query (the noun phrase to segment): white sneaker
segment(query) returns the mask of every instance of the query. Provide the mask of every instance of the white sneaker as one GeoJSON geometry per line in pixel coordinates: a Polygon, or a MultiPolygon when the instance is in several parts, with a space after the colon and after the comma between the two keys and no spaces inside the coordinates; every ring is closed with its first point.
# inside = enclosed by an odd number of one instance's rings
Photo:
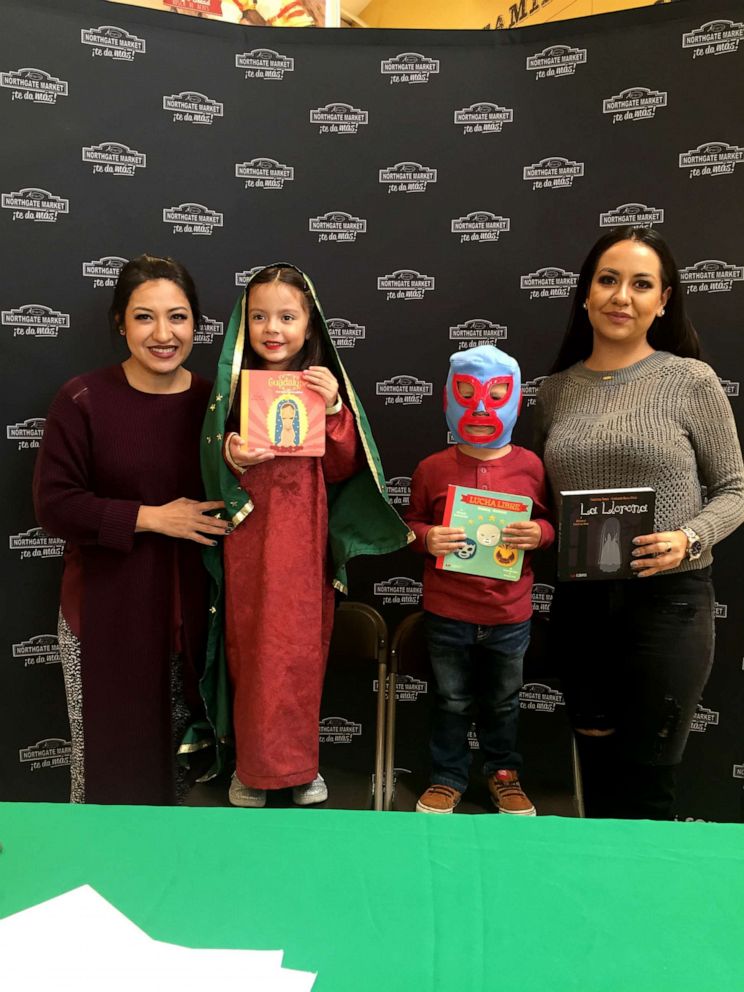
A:
{"type": "Polygon", "coordinates": [[[319,773],[312,782],[307,784],[294,787],[292,792],[293,798],[293,802],[298,805],[303,806],[324,802],[328,797],[328,790],[325,781],[319,773]]]}
{"type": "Polygon", "coordinates": [[[234,806],[252,808],[263,808],[266,804],[266,790],[248,787],[242,784],[238,778],[236,773],[233,773],[230,784],[229,791],[229,802],[234,806]]]}

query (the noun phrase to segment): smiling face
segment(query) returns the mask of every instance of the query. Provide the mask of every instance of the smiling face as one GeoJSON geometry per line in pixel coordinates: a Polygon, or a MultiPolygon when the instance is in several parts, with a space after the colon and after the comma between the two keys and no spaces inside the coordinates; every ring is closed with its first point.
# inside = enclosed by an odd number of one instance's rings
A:
{"type": "Polygon", "coordinates": [[[282,371],[289,368],[293,359],[302,349],[310,334],[308,309],[303,294],[295,287],[279,281],[260,284],[250,287],[247,312],[250,345],[257,356],[264,370],[282,371]]]}
{"type": "Polygon", "coordinates": [[[159,386],[163,380],[173,379],[193,348],[194,320],[188,298],[177,284],[166,278],[143,282],[131,292],[120,325],[131,355],[125,364],[130,382],[145,388],[149,385],[159,386]]]}
{"type": "Polygon", "coordinates": [[[646,346],[648,331],[668,300],[671,290],[663,288],[660,258],[653,248],[639,241],[625,240],[616,243],[600,256],[586,298],[586,309],[596,342],[625,346],[630,350],[646,346]]]}

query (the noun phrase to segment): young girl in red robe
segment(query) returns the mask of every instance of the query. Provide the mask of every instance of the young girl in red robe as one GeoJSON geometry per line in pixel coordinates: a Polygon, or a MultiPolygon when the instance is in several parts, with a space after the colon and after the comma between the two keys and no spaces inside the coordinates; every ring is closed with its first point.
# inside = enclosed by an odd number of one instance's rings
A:
{"type": "Polygon", "coordinates": [[[215,581],[211,654],[208,666],[219,685],[219,656],[223,646],[217,624],[224,608],[224,649],[233,697],[236,768],[228,793],[235,806],[263,807],[269,790],[292,787],[294,803],[307,805],[324,801],[329,793],[318,768],[318,732],[321,695],[334,612],[334,585],[343,589],[343,565],[354,554],[383,553],[406,544],[407,529],[385,498],[382,472],[364,414],[335,352],[318,303],[307,277],[291,265],[273,265],[258,272],[252,279],[228,329],[205,428],[203,466],[208,493],[221,493],[234,529],[224,542],[224,586],[214,551],[206,556],[215,581]],[[323,457],[276,457],[270,449],[249,448],[239,435],[229,430],[230,411],[239,407],[238,371],[242,368],[301,372],[306,387],[322,396],[326,407],[326,449],[323,457]]]}

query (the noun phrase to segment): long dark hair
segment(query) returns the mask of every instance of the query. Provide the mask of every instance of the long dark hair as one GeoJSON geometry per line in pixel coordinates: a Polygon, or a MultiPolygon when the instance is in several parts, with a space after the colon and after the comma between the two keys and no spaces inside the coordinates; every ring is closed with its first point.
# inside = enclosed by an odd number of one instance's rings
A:
{"type": "MultiPolygon", "coordinates": [[[[294,371],[305,369],[312,365],[328,365],[328,360],[322,332],[322,318],[315,303],[312,293],[301,273],[292,267],[272,265],[262,270],[251,280],[245,299],[245,322],[247,327],[250,291],[254,286],[276,282],[283,283],[301,291],[309,316],[308,330],[309,336],[302,348],[291,360],[288,369],[294,371]]],[[[242,364],[243,368],[256,369],[261,367],[261,361],[252,348],[246,333],[242,364]]]]}
{"type": "Polygon", "coordinates": [[[195,284],[190,274],[180,262],[168,257],[160,257],[143,254],[126,263],[121,270],[114,291],[108,317],[112,334],[117,334],[122,325],[127,306],[132,293],[136,288],[146,282],[160,279],[172,281],[182,290],[189,303],[193,318],[195,331],[199,326],[202,316],[195,284]]]}
{"type": "Polygon", "coordinates": [[[681,357],[700,358],[699,336],[686,313],[677,265],[667,244],[655,229],[630,226],[623,226],[607,232],[597,240],[582,265],[572,301],[567,330],[550,374],[561,371],[590,356],[593,346],[593,331],[584,304],[599,260],[602,254],[618,242],[628,240],[640,242],[652,248],[659,258],[663,291],[670,287],[671,293],[664,307],[664,315],[655,319],[648,332],[647,339],[651,348],[670,352],[681,357]]]}

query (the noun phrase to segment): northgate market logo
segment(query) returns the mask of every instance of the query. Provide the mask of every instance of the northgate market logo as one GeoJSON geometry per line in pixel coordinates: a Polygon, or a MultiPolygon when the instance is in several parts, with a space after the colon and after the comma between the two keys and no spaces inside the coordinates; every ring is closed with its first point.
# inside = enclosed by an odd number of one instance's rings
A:
{"type": "Polygon", "coordinates": [[[571,188],[575,179],[584,175],[584,163],[572,161],[562,157],[549,157],[523,168],[523,180],[532,182],[532,189],[571,188]]]}
{"type": "Polygon", "coordinates": [[[235,164],[235,177],[244,179],[244,188],[283,189],[286,182],[294,181],[294,168],[290,166],[279,163],[275,160],[268,158],[256,158],[249,161],[235,164]]]}
{"type": "Polygon", "coordinates": [[[379,183],[388,185],[388,193],[402,192],[406,193],[426,191],[428,183],[435,183],[437,179],[437,170],[414,162],[403,162],[379,170],[379,183]]]}
{"type": "Polygon", "coordinates": [[[401,404],[408,405],[420,405],[424,396],[432,396],[433,387],[432,383],[420,380],[414,376],[402,374],[376,383],[376,395],[385,397],[385,405],[401,404]]]}
{"type": "Polygon", "coordinates": [[[51,536],[39,527],[14,535],[9,535],[9,548],[13,551],[19,551],[21,560],[36,558],[52,558],[63,557],[65,541],[51,536]]]}
{"type": "Polygon", "coordinates": [[[449,339],[458,342],[458,349],[467,349],[474,345],[484,345],[488,344],[495,345],[506,339],[508,334],[507,327],[481,318],[475,318],[449,327],[449,339]]]}
{"type": "MultiPolygon", "coordinates": [[[[398,674],[396,681],[396,702],[416,702],[419,696],[428,694],[428,682],[409,675],[402,675],[398,674]]],[[[373,679],[372,690],[375,693],[379,692],[379,680],[373,679]]],[[[384,694],[388,697],[387,686],[384,694]]]]}
{"type": "Polygon", "coordinates": [[[381,598],[383,605],[417,605],[422,595],[422,583],[407,577],[397,576],[381,582],[375,583],[373,589],[374,595],[381,598]]]}
{"type": "Polygon", "coordinates": [[[740,396],[740,382],[719,378],[719,381],[726,395],[730,398],[734,398],[740,396]]]}
{"type": "Polygon", "coordinates": [[[405,83],[428,83],[430,75],[439,73],[440,62],[436,59],[431,59],[417,53],[406,52],[389,59],[381,61],[381,74],[390,76],[390,84],[405,83]]]}
{"type": "Polygon", "coordinates": [[[253,277],[266,266],[259,265],[247,270],[245,270],[235,273],[235,286],[246,287],[253,277]]]}
{"type": "Polygon", "coordinates": [[[94,288],[109,288],[115,286],[122,268],[127,263],[127,259],[119,256],[105,256],[82,263],[82,273],[84,277],[92,279],[94,288]]]}
{"type": "Polygon", "coordinates": [[[693,58],[705,56],[733,53],[738,51],[739,43],[744,37],[744,23],[727,20],[715,20],[704,24],[700,27],[682,36],[682,49],[692,49],[693,58]]]}
{"type": "Polygon", "coordinates": [[[664,91],[657,91],[644,87],[630,87],[613,96],[603,100],[603,113],[612,115],[612,124],[654,118],[658,108],[667,106],[668,93],[664,91]]]}
{"type": "Polygon", "coordinates": [[[245,78],[250,79],[283,80],[285,73],[294,71],[294,59],[280,54],[272,49],[254,49],[254,50],[236,55],[235,62],[236,67],[243,69],[245,78]]]}
{"type": "MultiPolygon", "coordinates": [[[[536,399],[538,391],[543,382],[548,377],[544,376],[539,376],[534,379],[526,381],[522,383],[522,395],[526,408],[533,407],[536,405],[536,399]]],[[[533,586],[534,590],[538,586],[533,586]]],[[[554,587],[544,587],[551,589],[554,587]]]]}
{"type": "Polygon", "coordinates": [[[407,506],[410,500],[411,482],[411,477],[399,476],[386,481],[386,490],[391,503],[396,506],[407,506]]]}
{"type": "Polygon", "coordinates": [[[355,242],[358,234],[366,233],[367,227],[367,221],[342,211],[330,211],[322,215],[309,218],[309,231],[318,234],[318,242],[355,242]]]}
{"type": "Polygon", "coordinates": [[[71,742],[56,737],[39,741],[28,747],[19,749],[19,763],[24,764],[29,764],[31,772],[45,768],[70,765],[71,747],[71,742]]]}
{"type": "Polygon", "coordinates": [[[223,214],[212,210],[201,204],[189,202],[173,207],[163,209],[163,222],[173,224],[173,233],[211,236],[215,227],[223,227],[223,214]]]}
{"type": "Polygon", "coordinates": [[[564,705],[564,699],[561,692],[542,683],[528,683],[523,686],[519,694],[520,705],[521,709],[553,713],[556,707],[564,705]]]}
{"type": "Polygon", "coordinates": [[[545,267],[520,277],[520,288],[529,292],[529,299],[547,299],[566,298],[577,284],[578,274],[556,267],[545,267]]]}
{"type": "Polygon", "coordinates": [[[41,634],[24,641],[12,644],[12,658],[23,661],[24,668],[40,665],[57,664],[61,661],[57,636],[52,634],[41,634]]]}
{"type": "Polygon", "coordinates": [[[699,733],[705,733],[709,726],[719,726],[720,712],[714,711],[699,704],[698,703],[696,712],[693,717],[690,730],[699,733]]]}
{"type": "Polygon", "coordinates": [[[172,121],[200,125],[212,125],[215,117],[222,117],[224,105],[220,102],[215,101],[201,93],[193,91],[185,91],[176,94],[163,96],[163,109],[172,113],[172,121]]]}
{"type": "Polygon", "coordinates": [[[356,134],[360,125],[368,125],[368,112],[354,107],[345,103],[331,103],[310,111],[310,122],[318,125],[318,134],[336,133],[341,134],[356,134]]]}
{"type": "Polygon", "coordinates": [[[358,340],[364,340],[366,332],[366,326],[352,322],[344,318],[328,318],[326,322],[329,333],[334,343],[337,348],[354,348],[358,340]]]}
{"type": "Polygon", "coordinates": [[[134,61],[135,56],[146,52],[146,41],[117,26],[109,25],[104,25],[97,28],[81,29],[81,43],[92,47],[91,57],[106,57],[122,61],[134,61]]]}
{"type": "Polygon", "coordinates": [[[6,434],[7,440],[16,442],[18,451],[38,449],[43,435],[45,424],[45,417],[34,417],[15,424],[6,425],[6,434]]]}
{"type": "Polygon", "coordinates": [[[55,223],[59,215],[69,213],[69,200],[57,196],[47,190],[31,187],[8,193],[3,193],[1,198],[2,208],[13,210],[12,220],[29,220],[35,222],[55,223]]]}
{"type": "Polygon", "coordinates": [[[12,328],[14,337],[47,337],[56,338],[60,329],[70,328],[70,315],[39,304],[28,304],[14,309],[3,310],[0,318],[3,326],[12,328]]]}
{"type": "Polygon", "coordinates": [[[93,174],[105,174],[121,176],[135,176],[135,168],[146,168],[146,155],[118,142],[107,141],[97,145],[82,147],[82,161],[91,164],[93,174]]]}
{"type": "Polygon", "coordinates": [[[377,278],[377,286],[378,290],[385,292],[387,300],[423,300],[425,292],[435,290],[435,278],[422,274],[415,270],[397,270],[392,273],[377,278]]]}
{"type": "Polygon", "coordinates": [[[56,104],[57,98],[61,96],[66,97],[68,93],[68,83],[51,75],[43,70],[31,67],[27,67],[0,73],[0,86],[12,90],[11,99],[48,104],[56,104]]]}
{"type": "Polygon", "coordinates": [[[473,242],[493,242],[498,240],[501,233],[510,231],[510,218],[498,216],[489,211],[473,211],[462,217],[451,219],[451,233],[460,234],[460,243],[473,242]]]}
{"type": "Polygon", "coordinates": [[[354,738],[362,735],[362,724],[339,717],[334,716],[321,719],[319,723],[319,744],[351,744],[354,738]]]}
{"type": "Polygon", "coordinates": [[[744,160],[744,148],[723,142],[714,141],[701,144],[697,148],[689,150],[679,155],[679,169],[689,169],[690,178],[729,174],[733,173],[736,166],[744,160]]]}
{"type": "Polygon", "coordinates": [[[648,227],[664,222],[664,209],[651,207],[641,203],[626,203],[606,212],[600,214],[599,227],[613,227],[627,225],[632,225],[648,227]]]}
{"type": "Polygon", "coordinates": [[[513,109],[502,107],[490,102],[478,102],[454,112],[454,124],[463,126],[463,134],[476,133],[496,133],[501,132],[504,124],[513,122],[513,109]]]}
{"type": "Polygon", "coordinates": [[[719,260],[708,259],[697,262],[680,270],[680,281],[686,288],[688,293],[707,292],[731,292],[734,282],[744,281],[744,266],[739,266],[719,260]]]}
{"type": "Polygon", "coordinates": [[[547,48],[526,59],[526,70],[535,72],[536,79],[573,75],[577,66],[587,62],[587,50],[575,48],[565,45],[554,45],[547,48]]]}
{"type": "MultiPolygon", "coordinates": [[[[552,602],[554,591],[554,586],[542,583],[534,583],[532,593],[532,604],[534,612],[540,614],[545,615],[549,614],[552,602]]],[[[547,377],[543,376],[539,381],[542,381],[547,377]]],[[[539,380],[533,380],[534,383],[539,380]]]]}
{"type": "Polygon", "coordinates": [[[194,336],[194,344],[212,344],[215,336],[223,336],[224,330],[224,326],[223,322],[212,319],[205,315],[203,315],[198,327],[195,331],[194,336]]]}

